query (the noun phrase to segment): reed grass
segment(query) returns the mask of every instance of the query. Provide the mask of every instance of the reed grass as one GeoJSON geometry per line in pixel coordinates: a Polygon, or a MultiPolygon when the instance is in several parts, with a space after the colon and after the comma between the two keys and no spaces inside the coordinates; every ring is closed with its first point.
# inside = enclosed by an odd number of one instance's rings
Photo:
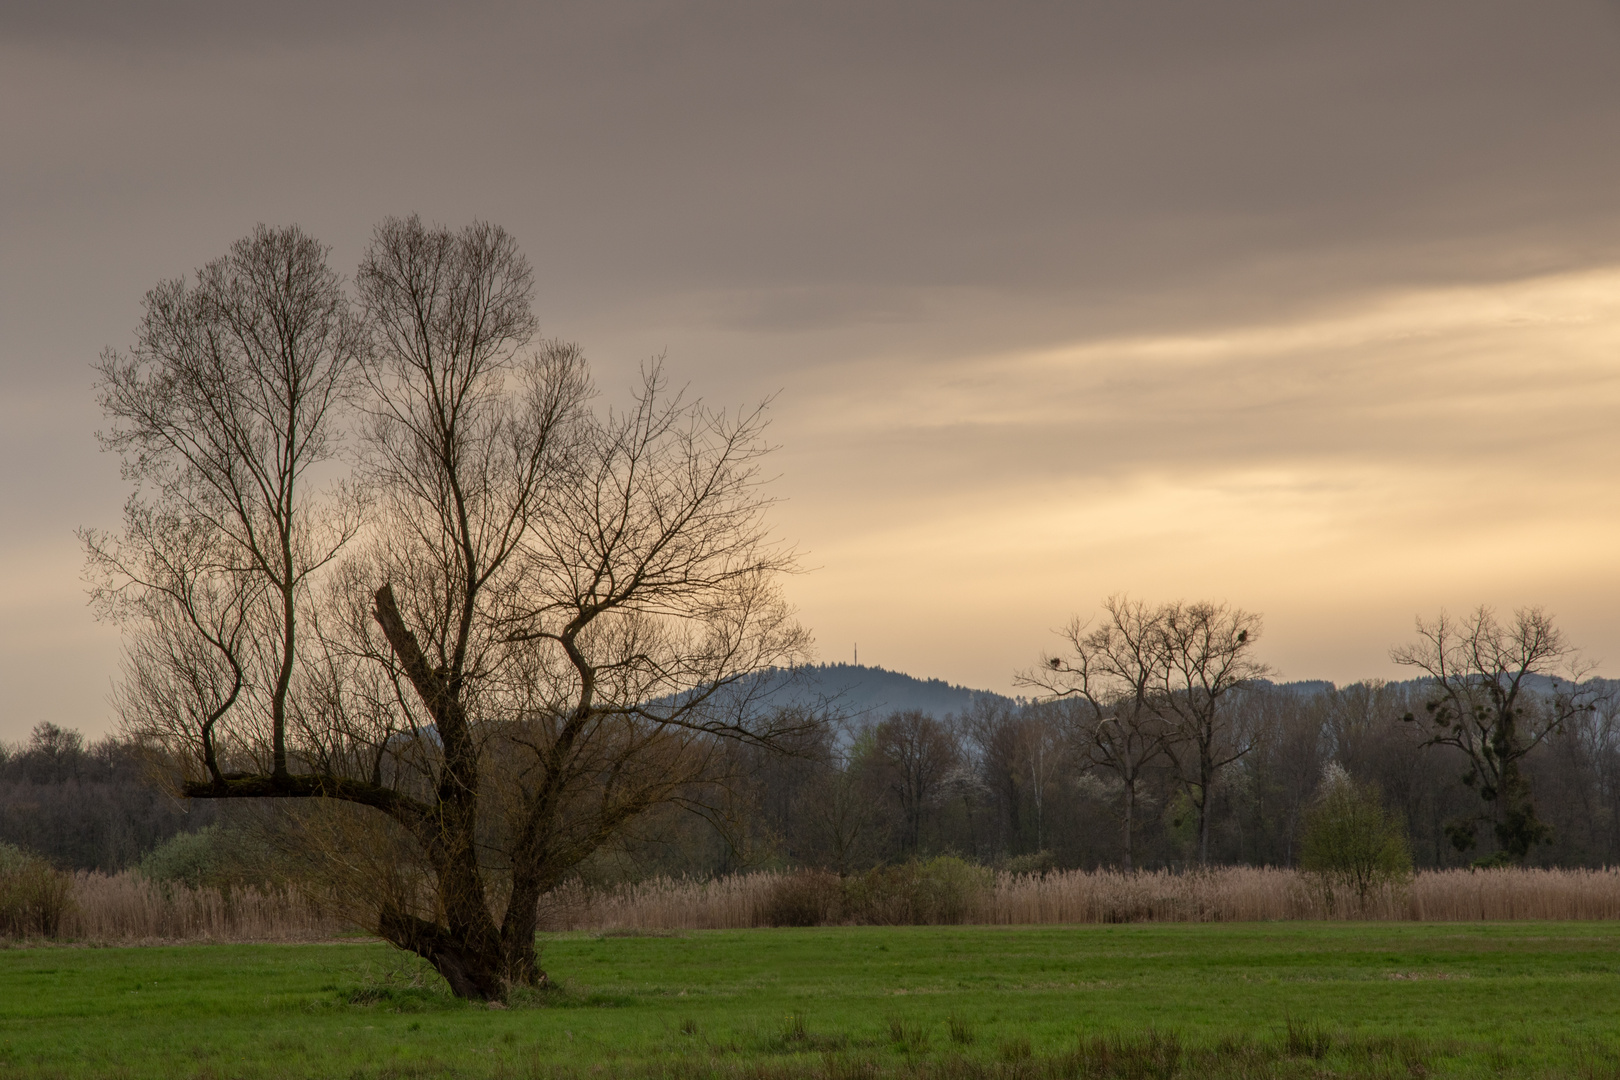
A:
{"type": "MultiPolygon", "coordinates": [[[[1366,906],[1332,900],[1311,875],[1288,869],[1233,867],[1191,872],[1060,871],[1043,874],[983,874],[957,904],[935,909],[924,921],[995,925],[1363,919],[1381,921],[1620,920],[1620,869],[1492,869],[1421,871],[1405,886],[1385,888],[1369,896],[1366,906]]],[[[858,885],[815,871],[761,871],[708,880],[661,878],[597,889],[574,881],[545,899],[542,924],[547,930],[607,933],[658,933],[780,925],[783,910],[792,912],[792,925],[873,922],[872,912],[908,909],[871,901],[872,879],[858,885]],[[838,905],[839,895],[857,895],[861,904],[838,905]],[[794,901],[804,893],[817,901],[808,906],[794,901]],[[807,921],[805,910],[822,913],[807,921]]],[[[72,874],[70,896],[55,936],[63,939],[118,944],[169,942],[305,942],[331,939],[350,928],[297,890],[249,887],[226,889],[154,883],[133,872],[111,874],[72,874]]]]}
{"type": "MultiPolygon", "coordinates": [[[[1356,919],[1384,921],[1620,920],[1620,869],[1499,869],[1424,871],[1406,885],[1382,888],[1370,895],[1365,906],[1332,898],[1313,876],[1289,869],[1233,867],[1183,873],[1086,871],[994,875],[953,922],[1002,925],[1356,919]]],[[[770,913],[782,907],[781,896],[806,872],[756,872],[708,881],[662,878],[595,891],[576,884],[559,892],[551,928],[604,932],[736,929],[772,924],[770,913]]]]}
{"type": "Polygon", "coordinates": [[[70,901],[57,936],[65,939],[112,944],[180,942],[299,942],[329,940],[346,928],[295,889],[244,887],[226,889],[154,883],[134,872],[127,871],[111,875],[81,872],[72,875],[70,901]]]}

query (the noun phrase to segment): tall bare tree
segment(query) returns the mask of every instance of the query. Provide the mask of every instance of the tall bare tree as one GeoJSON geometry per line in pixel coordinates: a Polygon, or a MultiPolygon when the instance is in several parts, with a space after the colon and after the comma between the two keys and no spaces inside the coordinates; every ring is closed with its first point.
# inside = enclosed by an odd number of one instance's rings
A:
{"type": "Polygon", "coordinates": [[[1228,705],[1232,694],[1264,676],[1269,670],[1250,655],[1260,629],[1260,617],[1219,604],[1175,602],[1153,607],[1118,596],[1104,602],[1106,621],[1094,629],[1076,619],[1064,632],[1070,648],[1066,655],[1047,656],[1040,668],[1020,673],[1018,681],[1082,703],[1085,735],[1094,762],[1119,776],[1124,786],[1125,866],[1131,866],[1131,833],[1136,787],[1145,769],[1167,754],[1198,814],[1199,861],[1208,862],[1211,793],[1221,770],[1244,756],[1252,746],[1228,705]]]}
{"type": "MultiPolygon", "coordinates": [[[[1482,606],[1460,622],[1442,614],[1432,622],[1417,620],[1418,642],[1391,650],[1394,662],[1417,669],[1431,682],[1423,722],[1429,731],[1424,745],[1456,747],[1470,763],[1463,783],[1476,790],[1486,806],[1485,813],[1461,817],[1447,824],[1447,834],[1459,852],[1473,848],[1481,821],[1493,823],[1500,858],[1520,862],[1534,845],[1550,838],[1550,829],[1537,817],[1532,790],[1523,770],[1524,757],[1578,715],[1591,709],[1598,696],[1596,688],[1587,683],[1579,654],[1546,612],[1539,608],[1519,609],[1508,624],[1501,622],[1489,608],[1482,606]]],[[[1417,722],[1410,712],[1404,719],[1417,722]]]]}
{"type": "Polygon", "coordinates": [[[1040,667],[1017,674],[1017,683],[1042,689],[1055,698],[1073,700],[1078,707],[1079,737],[1089,763],[1113,773],[1122,783],[1122,865],[1129,871],[1135,862],[1135,818],[1139,787],[1146,771],[1165,758],[1172,729],[1164,718],[1162,653],[1166,645],[1163,611],[1118,595],[1103,602],[1105,621],[1096,627],[1076,618],[1062,632],[1068,646],[1065,654],[1047,656],[1040,667]]]}
{"type": "Polygon", "coordinates": [[[889,790],[899,804],[904,822],[903,845],[908,855],[916,855],[921,851],[923,821],[926,811],[937,803],[948,779],[960,762],[960,750],[949,728],[933,717],[917,710],[894,712],[874,729],[873,753],[885,770],[889,790]]]}
{"type": "Polygon", "coordinates": [[[305,490],[310,471],[331,460],[338,447],[337,416],[361,345],[359,327],[323,246],[297,228],[260,227],[198,273],[196,284],[169,280],[148,293],[133,349],[104,353],[98,366],[100,404],[114,426],[102,436],[103,447],[122,453],[127,476],[136,482],[121,536],[84,531],[97,600],[135,631],[123,704],[159,729],[192,742],[212,784],[226,784],[216,743],[217,723],[232,709],[264,726],[253,770],[285,785],[289,778],[287,734],[301,623],[300,606],[311,578],[353,535],[355,518],[305,490]]]}
{"type": "Polygon", "coordinates": [[[1022,761],[1022,772],[1028,777],[1034,830],[1034,851],[1045,852],[1049,838],[1049,806],[1051,790],[1075,763],[1074,747],[1062,715],[1052,705],[1037,705],[1026,710],[1019,727],[1018,747],[1022,761]]]}
{"type": "Polygon", "coordinates": [[[853,733],[827,740],[828,752],[823,759],[814,763],[813,780],[802,788],[795,808],[802,824],[808,849],[815,861],[844,877],[871,859],[884,830],[883,809],[879,800],[870,797],[858,766],[857,743],[853,733]]]}
{"type": "MultiPolygon", "coordinates": [[[[1025,777],[1019,726],[1023,710],[1011,702],[983,696],[974,700],[961,718],[961,730],[973,748],[975,770],[980,776],[979,786],[999,813],[998,827],[989,839],[989,850],[1000,850],[1020,854],[1024,822],[1022,807],[1025,777]]],[[[972,789],[964,789],[963,795],[972,796],[972,789]]]]}
{"type": "Polygon", "coordinates": [[[1262,628],[1259,615],[1209,602],[1173,602],[1159,610],[1160,644],[1155,675],[1156,691],[1153,700],[1173,732],[1171,750],[1181,784],[1198,813],[1199,863],[1208,864],[1212,797],[1221,771],[1247,754],[1253,746],[1253,731],[1232,706],[1235,696],[1271,672],[1251,655],[1262,628]]]}
{"type": "Polygon", "coordinates": [[[359,364],[360,477],[369,513],[350,556],[329,575],[287,699],[286,738],[265,732],[236,707],[216,721],[239,751],[213,769],[199,750],[200,713],[181,738],[172,727],[141,729],[173,753],[190,798],[318,797],[301,819],[311,842],[333,851],[332,879],[381,936],[431,961],[459,996],[496,999],[512,985],[544,982],[534,940],[540,897],[652,808],[687,801],[723,765],[723,739],[768,744],[816,719],[761,708],[758,670],[797,663],[809,641],[779,596],[778,575],[792,567],[792,553],[770,537],[757,465],[765,452],[763,411],[725,414],[667,392],[657,368],[649,369],[628,411],[591,412],[585,363],[575,345],[534,339],[530,268],[507,233],[486,224],[451,232],[409,217],[379,226],[356,278],[367,332],[359,364]]]}

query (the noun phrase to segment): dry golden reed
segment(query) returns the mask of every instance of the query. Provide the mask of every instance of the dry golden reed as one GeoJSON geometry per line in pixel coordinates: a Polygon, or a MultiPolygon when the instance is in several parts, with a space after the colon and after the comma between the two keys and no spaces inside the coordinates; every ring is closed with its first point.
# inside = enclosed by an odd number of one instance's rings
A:
{"type": "Polygon", "coordinates": [[[114,874],[74,873],[71,905],[62,922],[60,937],[75,940],[114,943],[181,941],[210,942],[293,942],[329,939],[345,929],[297,891],[248,887],[226,889],[157,884],[131,871],[114,874]]]}
{"type": "MultiPolygon", "coordinates": [[[[1370,896],[1365,909],[1352,901],[1332,904],[1316,880],[1295,870],[1238,867],[1179,873],[1164,872],[1069,871],[1035,875],[996,875],[964,914],[964,922],[1006,925],[1144,922],[1216,922],[1342,918],[1423,921],[1542,919],[1620,919],[1620,869],[1586,870],[1501,869],[1422,871],[1404,888],[1386,888],[1370,896]]],[[[661,878],[592,892],[576,885],[559,902],[550,924],[553,929],[648,931],[737,928],[762,925],[788,874],[760,872],[706,881],[661,878]]]]}
{"type": "MultiPolygon", "coordinates": [[[[1293,870],[1235,867],[1182,873],[1093,871],[991,876],[961,913],[962,922],[1004,925],[1146,922],[1218,922],[1339,918],[1407,921],[1560,920],[1620,919],[1620,869],[1582,870],[1505,869],[1422,871],[1407,885],[1371,895],[1365,910],[1352,902],[1332,905],[1314,878],[1293,870]]],[[[157,885],[130,871],[112,875],[81,873],[73,875],[71,903],[61,922],[62,939],[125,944],[148,942],[292,942],[330,939],[348,928],[296,890],[193,888],[157,885]]],[[[548,930],[649,932],[769,926],[783,889],[801,872],[762,871],[704,881],[664,878],[600,889],[573,883],[546,897],[541,924],[548,930]]]]}

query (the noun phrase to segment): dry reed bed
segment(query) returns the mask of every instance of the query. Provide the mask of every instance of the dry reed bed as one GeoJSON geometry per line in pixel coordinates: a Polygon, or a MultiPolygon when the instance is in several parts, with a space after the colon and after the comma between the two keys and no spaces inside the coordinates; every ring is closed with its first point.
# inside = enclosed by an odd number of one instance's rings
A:
{"type": "MultiPolygon", "coordinates": [[[[1294,870],[1237,867],[1179,874],[1164,872],[1067,871],[1042,875],[995,875],[969,906],[965,922],[1002,925],[1145,922],[1214,922],[1346,918],[1407,921],[1466,921],[1532,919],[1620,919],[1620,869],[1586,870],[1495,869],[1420,872],[1405,889],[1383,889],[1369,897],[1366,908],[1341,893],[1333,906],[1315,880],[1294,870]]],[[[708,881],[658,879],[594,892],[577,887],[559,894],[549,924],[557,929],[643,931],[745,928],[769,924],[773,901],[793,875],[765,871],[708,881]]]]}
{"type": "Polygon", "coordinates": [[[70,939],[123,944],[170,941],[217,942],[294,942],[330,939],[345,928],[296,891],[252,888],[221,889],[160,886],[132,872],[114,874],[76,873],[73,878],[72,902],[62,921],[60,936],[70,939]]]}
{"type": "MultiPolygon", "coordinates": [[[[1364,910],[1352,900],[1332,907],[1314,880],[1291,869],[1223,868],[1180,874],[1164,872],[1067,871],[1040,875],[986,875],[963,911],[966,923],[1008,925],[1121,922],[1214,922],[1346,918],[1427,921],[1620,919],[1620,870],[1457,870],[1420,872],[1406,888],[1375,893],[1364,910]]],[[[62,920],[61,937],[74,940],[126,944],[146,942],[293,942],[331,939],[346,927],[296,891],[163,887],[129,872],[114,875],[74,874],[71,906],[62,920]]],[[[793,873],[757,872],[707,881],[662,878],[600,890],[572,884],[548,896],[543,921],[549,929],[609,932],[748,928],[770,924],[774,902],[797,878],[793,873]]]]}
{"type": "Polygon", "coordinates": [[[1345,918],[1423,921],[1464,921],[1532,919],[1620,919],[1620,870],[1465,869],[1419,872],[1406,888],[1382,889],[1369,896],[1365,908],[1341,889],[1332,906],[1317,880],[1293,870],[1238,867],[1176,875],[1163,872],[1132,873],[1075,871],[1042,876],[998,877],[979,921],[1004,924],[1152,921],[1240,921],[1345,918]]]}
{"type": "Polygon", "coordinates": [[[542,901],[542,924],[556,930],[675,930],[748,928],[765,924],[762,914],[776,889],[792,875],[770,871],[734,875],[710,880],[661,877],[597,890],[573,882],[554,891],[542,901]]]}

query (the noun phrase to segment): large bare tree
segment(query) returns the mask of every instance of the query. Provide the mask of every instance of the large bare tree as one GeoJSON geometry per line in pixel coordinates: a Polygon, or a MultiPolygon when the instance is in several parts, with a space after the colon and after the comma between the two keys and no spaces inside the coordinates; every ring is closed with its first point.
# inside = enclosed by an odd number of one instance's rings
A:
{"type": "Polygon", "coordinates": [[[1040,668],[1019,674],[1019,681],[1083,703],[1084,732],[1094,762],[1120,776],[1125,788],[1126,866],[1130,859],[1130,833],[1136,786],[1143,771],[1163,754],[1168,756],[1197,814],[1199,860],[1208,863],[1211,799],[1220,771],[1245,756],[1254,744],[1231,706],[1233,695],[1269,673],[1251,654],[1261,628],[1259,616],[1220,603],[1179,601],[1152,607],[1117,596],[1105,602],[1106,621],[1094,629],[1077,620],[1064,631],[1070,647],[1067,655],[1047,656],[1040,668]]]}
{"type": "Polygon", "coordinates": [[[1135,821],[1138,792],[1146,771],[1164,759],[1172,732],[1156,695],[1163,693],[1160,655],[1164,646],[1161,611],[1125,597],[1110,597],[1103,603],[1104,621],[1096,626],[1075,618],[1062,632],[1068,647],[1064,654],[1047,656],[1039,667],[1016,675],[1017,684],[1043,689],[1054,698],[1073,700],[1077,705],[1078,737],[1087,761],[1114,774],[1122,784],[1122,865],[1127,871],[1135,867],[1135,821]]]}
{"type": "Polygon", "coordinates": [[[907,854],[915,856],[921,852],[923,823],[926,812],[939,802],[948,779],[960,763],[960,750],[949,729],[934,717],[917,710],[893,712],[873,729],[872,751],[874,760],[882,769],[886,785],[900,807],[903,821],[903,846],[907,854]]]}
{"type": "MultiPolygon", "coordinates": [[[[540,897],[654,807],[686,801],[724,765],[723,739],[769,745],[815,719],[762,708],[756,671],[798,663],[808,642],[778,593],[793,554],[770,536],[757,464],[767,450],[761,409],[730,415],[670,393],[653,366],[625,410],[592,410],[586,365],[575,345],[534,339],[530,268],[510,236],[488,224],[454,231],[391,218],[377,229],[357,276],[365,343],[358,356],[356,483],[368,512],[343,562],[331,564],[289,679],[285,724],[263,725],[258,701],[214,693],[217,705],[128,714],[132,728],[169,752],[190,798],[316,797],[302,820],[311,845],[332,852],[332,887],[385,938],[430,960],[459,996],[497,999],[512,985],[543,983],[535,939],[540,897]],[[233,748],[211,763],[207,745],[233,748]]],[[[242,634],[208,633],[255,647],[263,632],[251,622],[242,634]]],[[[227,685],[216,660],[206,685],[227,685]]],[[[148,647],[137,631],[131,653],[148,647]]]]}
{"type": "Polygon", "coordinates": [[[1177,602],[1165,605],[1160,611],[1161,641],[1156,677],[1158,691],[1155,698],[1173,732],[1171,751],[1181,784],[1196,809],[1200,863],[1208,864],[1212,797],[1221,771],[1245,756],[1253,748],[1255,731],[1234,707],[1234,699],[1272,670],[1251,655],[1262,628],[1259,615],[1211,602],[1177,602]]]}
{"type": "MultiPolygon", "coordinates": [[[[1544,609],[1520,609],[1505,623],[1483,605],[1461,621],[1442,614],[1433,621],[1417,620],[1418,641],[1392,650],[1394,662],[1417,669],[1429,682],[1423,722],[1428,731],[1424,745],[1456,747],[1470,763],[1463,783],[1477,791],[1486,808],[1484,813],[1463,816],[1447,824],[1446,832],[1459,852],[1473,848],[1480,822],[1491,822],[1498,846],[1497,859],[1522,861],[1533,845],[1549,838],[1550,830],[1537,816],[1530,784],[1523,771],[1523,758],[1578,715],[1591,709],[1598,698],[1597,688],[1587,682],[1579,654],[1544,609]]],[[[1408,723],[1419,719],[1407,712],[1408,723]]]]}

